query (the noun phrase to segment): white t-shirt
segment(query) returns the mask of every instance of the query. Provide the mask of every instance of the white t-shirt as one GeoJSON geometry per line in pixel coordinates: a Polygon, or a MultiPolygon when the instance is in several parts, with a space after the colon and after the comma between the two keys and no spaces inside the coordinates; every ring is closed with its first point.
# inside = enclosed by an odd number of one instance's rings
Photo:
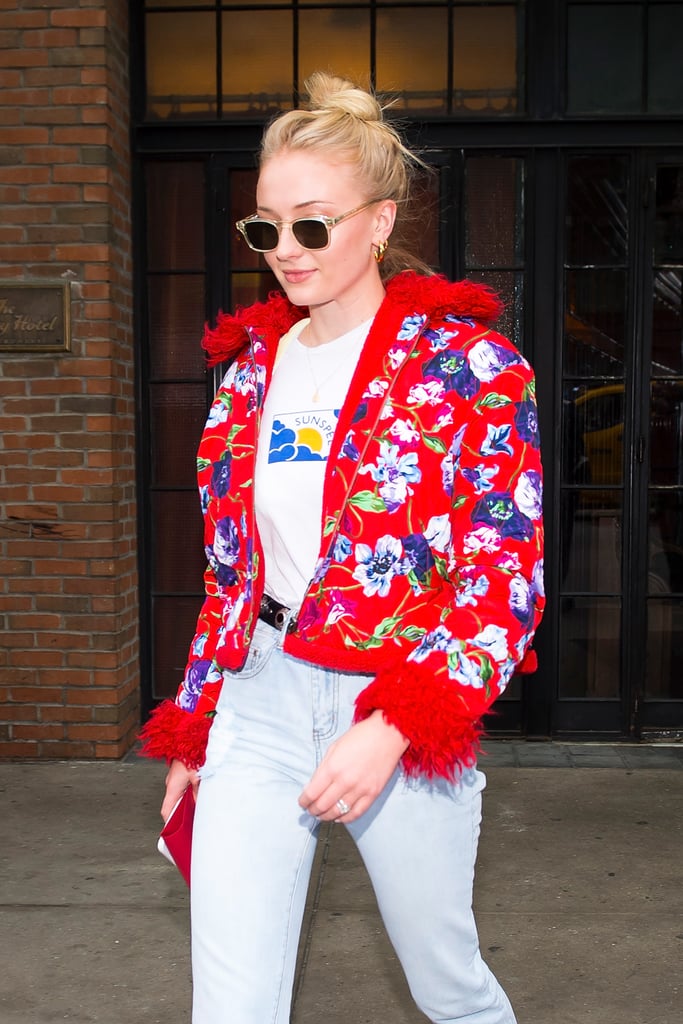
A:
{"type": "Polygon", "coordinates": [[[298,610],[314,572],[320,548],[324,474],[338,418],[372,320],[367,321],[348,333],[324,345],[309,349],[299,341],[299,336],[310,320],[304,319],[296,324],[280,343],[280,353],[263,409],[255,471],[255,506],[257,523],[264,551],[266,592],[277,601],[298,610]]]}

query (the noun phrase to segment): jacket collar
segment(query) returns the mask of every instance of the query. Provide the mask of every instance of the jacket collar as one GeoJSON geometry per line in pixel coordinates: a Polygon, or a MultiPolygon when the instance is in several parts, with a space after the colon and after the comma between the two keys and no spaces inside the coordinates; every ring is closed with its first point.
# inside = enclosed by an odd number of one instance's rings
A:
{"type": "MultiPolygon", "coordinates": [[[[437,318],[447,314],[471,318],[485,325],[492,323],[500,316],[503,306],[493,291],[486,286],[469,281],[450,282],[442,275],[423,276],[411,271],[405,271],[392,278],[387,284],[383,307],[389,306],[405,315],[425,314],[430,318],[437,318]]],[[[262,336],[267,346],[273,346],[298,320],[307,315],[307,308],[294,306],[282,293],[273,291],[266,302],[237,309],[234,315],[219,313],[215,328],[206,325],[202,344],[207,354],[207,365],[212,366],[232,358],[246,345],[248,330],[262,336]]]]}

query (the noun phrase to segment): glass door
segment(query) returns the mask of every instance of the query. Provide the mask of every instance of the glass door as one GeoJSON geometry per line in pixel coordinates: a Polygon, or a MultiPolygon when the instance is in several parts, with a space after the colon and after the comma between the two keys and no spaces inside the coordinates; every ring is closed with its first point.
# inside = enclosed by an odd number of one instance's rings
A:
{"type": "Polygon", "coordinates": [[[560,479],[558,488],[559,583],[555,603],[558,639],[554,653],[557,683],[552,715],[552,733],[590,732],[636,736],[680,727],[683,692],[683,338],[681,308],[681,282],[683,262],[683,167],[675,163],[648,164],[642,156],[610,153],[566,157],[563,338],[561,350],[560,479]]]}
{"type": "Polygon", "coordinates": [[[648,283],[644,317],[650,338],[649,371],[644,373],[644,417],[646,513],[644,518],[645,548],[645,658],[641,686],[637,688],[634,728],[639,735],[664,733],[677,726],[680,736],[683,710],[683,324],[682,291],[683,269],[683,162],[656,164],[649,174],[653,216],[648,235],[646,279],[648,283]]]}

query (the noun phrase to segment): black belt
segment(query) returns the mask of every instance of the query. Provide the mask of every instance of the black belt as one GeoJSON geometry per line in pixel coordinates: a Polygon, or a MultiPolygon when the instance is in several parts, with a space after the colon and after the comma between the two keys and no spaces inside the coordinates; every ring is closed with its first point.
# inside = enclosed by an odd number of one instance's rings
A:
{"type": "Polygon", "coordinates": [[[268,595],[264,594],[261,600],[258,617],[269,625],[276,629],[281,630],[284,626],[291,609],[276,601],[268,595]]]}

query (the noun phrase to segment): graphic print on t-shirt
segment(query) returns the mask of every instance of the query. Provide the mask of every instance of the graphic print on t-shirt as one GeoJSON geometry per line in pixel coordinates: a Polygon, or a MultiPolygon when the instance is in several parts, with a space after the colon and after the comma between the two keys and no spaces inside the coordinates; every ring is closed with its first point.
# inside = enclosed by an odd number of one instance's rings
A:
{"type": "Polygon", "coordinates": [[[268,462],[272,464],[280,462],[327,461],[337,422],[339,410],[316,410],[311,411],[286,413],[276,413],[273,418],[273,423],[268,452],[268,462]]]}

